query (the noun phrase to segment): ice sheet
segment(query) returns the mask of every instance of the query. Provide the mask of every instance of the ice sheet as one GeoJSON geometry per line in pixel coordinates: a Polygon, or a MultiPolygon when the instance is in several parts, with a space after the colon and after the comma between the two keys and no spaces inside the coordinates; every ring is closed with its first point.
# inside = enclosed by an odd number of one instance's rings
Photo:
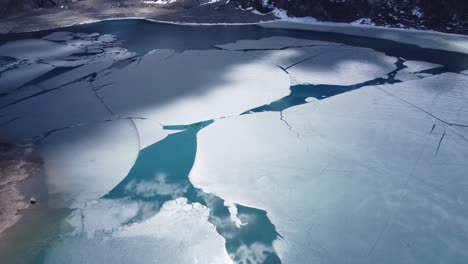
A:
{"type": "MultiPolygon", "coordinates": [[[[436,119],[375,87],[366,87],[345,94],[291,108],[283,112],[283,118],[277,113],[263,113],[220,120],[199,132],[196,160],[190,175],[191,182],[197,187],[231,201],[267,210],[270,219],[284,239],[276,241],[275,246],[283,263],[341,263],[349,261],[357,263],[393,263],[402,260],[416,260],[428,255],[430,259],[454,263],[462,261],[468,252],[461,245],[468,243],[466,203],[457,202],[458,209],[440,211],[444,204],[458,201],[454,195],[443,202],[434,197],[428,200],[425,188],[411,182],[416,178],[437,179],[443,174],[445,178],[456,179],[461,177],[460,172],[468,169],[465,158],[468,153],[468,147],[453,148],[449,146],[436,152],[441,134],[431,134],[432,127],[445,125],[436,119]],[[396,253],[407,243],[411,245],[410,257],[401,257],[396,253]],[[438,247],[438,253],[427,250],[436,246],[437,241],[450,246],[438,247]],[[450,157],[440,160],[445,150],[450,152],[450,157]],[[452,170],[454,162],[459,169],[452,170]]],[[[464,186],[458,186],[458,181],[442,180],[460,195],[464,186]]],[[[466,139],[453,137],[453,144],[466,145],[466,139]]],[[[437,194],[450,197],[450,190],[440,188],[437,194]]]]}
{"type": "Polygon", "coordinates": [[[139,135],[140,143],[140,149],[143,149],[166,138],[169,133],[165,130],[163,128],[159,123],[153,120],[145,119],[131,119],[135,125],[137,129],[139,135]]]}
{"type": "Polygon", "coordinates": [[[123,179],[127,175],[136,159],[139,151],[139,140],[137,131],[130,120],[106,122],[93,125],[86,125],[60,131],[52,134],[43,141],[40,147],[40,152],[43,159],[49,192],[53,197],[52,202],[62,206],[73,208],[80,208],[85,206],[86,202],[98,199],[103,196],[123,179]]]}
{"type": "MultiPolygon", "coordinates": [[[[90,239],[79,237],[63,237],[56,241],[50,249],[45,254],[46,263],[86,263],[96,262],[103,263],[133,263],[137,262],[146,263],[210,263],[214,264],[223,263],[232,263],[224,248],[224,240],[217,234],[214,226],[208,223],[208,209],[200,204],[187,204],[184,197],[173,201],[166,202],[158,214],[144,222],[131,225],[123,229],[116,230],[108,235],[101,238],[97,237],[90,239]]],[[[123,206],[121,210],[127,210],[123,206]]]]}
{"type": "Polygon", "coordinates": [[[323,84],[350,85],[385,76],[396,68],[395,64],[396,58],[387,56],[383,53],[377,52],[371,49],[363,48],[341,47],[331,50],[312,58],[302,62],[288,69],[288,71],[291,75],[296,83],[302,84],[306,83],[311,84],[323,84]]]}
{"type": "Polygon", "coordinates": [[[426,48],[439,49],[457,52],[468,53],[468,37],[463,35],[451,34],[437,32],[405,29],[395,29],[379,27],[350,25],[346,23],[320,22],[299,23],[279,21],[274,21],[258,24],[262,27],[269,28],[281,28],[288,29],[307,30],[323,32],[332,32],[351,35],[386,39],[409,44],[417,45],[426,48]]]}
{"type": "Polygon", "coordinates": [[[26,84],[32,80],[48,72],[54,68],[53,66],[47,64],[39,63],[28,63],[27,65],[21,66],[18,68],[9,70],[1,73],[0,78],[0,93],[7,93],[26,84]]]}
{"type": "Polygon", "coordinates": [[[408,60],[410,61],[406,61],[405,60],[404,65],[408,67],[401,70],[396,74],[395,79],[402,81],[417,80],[427,76],[425,74],[417,73],[419,72],[431,69],[437,68],[442,66],[437,64],[420,61],[414,61],[408,60]]]}
{"type": "Polygon", "coordinates": [[[143,117],[158,121],[164,125],[175,125],[188,124],[225,116],[235,115],[259,105],[271,102],[289,94],[289,76],[275,66],[245,55],[240,52],[224,51],[187,51],[179,54],[168,50],[160,50],[145,55],[142,59],[120,70],[114,70],[108,75],[97,80],[93,85],[98,86],[111,83],[98,91],[107,105],[122,117],[143,117]],[[181,78],[174,78],[175,74],[180,74],[181,78]]]}
{"type": "Polygon", "coordinates": [[[25,40],[20,40],[8,42],[0,47],[0,56],[8,56],[13,57],[19,59],[27,59],[31,60],[44,59],[42,60],[51,59],[65,57],[74,54],[83,52],[82,49],[46,40],[38,39],[23,39],[25,40]]]}
{"type": "Polygon", "coordinates": [[[294,38],[286,37],[270,37],[257,40],[240,40],[233,43],[226,44],[222,45],[215,45],[216,47],[227,50],[236,50],[240,51],[247,50],[276,50],[290,48],[294,47],[315,46],[340,46],[341,44],[330,42],[311,40],[298,39],[294,38]]]}
{"type": "Polygon", "coordinates": [[[381,88],[399,99],[417,107],[426,112],[450,124],[457,124],[468,125],[468,76],[451,73],[444,73],[444,74],[433,76],[417,81],[413,81],[405,82],[393,85],[386,85],[381,88]]]}
{"type": "MultiPolygon", "coordinates": [[[[16,121],[2,127],[2,135],[14,140],[23,140],[40,136],[44,136],[51,131],[81,124],[101,122],[112,118],[112,116],[95,94],[88,82],[82,81],[65,86],[60,89],[38,95],[1,109],[0,114],[13,117],[19,117],[16,121]]],[[[38,87],[33,86],[27,90],[29,91],[38,87]]]]}
{"type": "Polygon", "coordinates": [[[289,73],[294,84],[323,84],[350,85],[385,76],[396,68],[395,63],[397,59],[371,49],[346,46],[338,46],[317,46],[311,47],[293,48],[282,50],[260,50],[248,51],[247,54],[277,65],[289,73]]]}

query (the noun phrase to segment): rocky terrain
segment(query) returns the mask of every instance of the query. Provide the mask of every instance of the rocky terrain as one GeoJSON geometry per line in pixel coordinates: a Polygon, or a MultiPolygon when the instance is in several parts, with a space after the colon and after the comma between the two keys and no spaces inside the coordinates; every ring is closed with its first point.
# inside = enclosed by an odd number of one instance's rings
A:
{"type": "MultiPolygon", "coordinates": [[[[3,231],[14,224],[21,216],[19,212],[28,207],[28,203],[29,197],[24,197],[24,194],[19,191],[17,184],[39,172],[41,162],[39,158],[34,154],[31,146],[23,146],[6,143],[0,141],[0,236],[3,231]]],[[[36,201],[32,198],[31,203],[36,201]]]]}
{"type": "MultiPolygon", "coordinates": [[[[462,0],[159,0],[155,1],[139,0],[24,0],[20,1],[14,0],[0,0],[0,14],[2,18],[20,15],[39,9],[51,9],[55,11],[66,9],[76,9],[84,12],[104,10],[113,9],[119,9],[132,7],[144,8],[149,12],[153,9],[181,10],[203,15],[215,11],[241,9],[263,14],[283,12],[283,14],[294,17],[312,17],[320,21],[327,21],[353,23],[405,28],[412,28],[464,34],[468,33],[468,1],[462,0]]],[[[237,22],[243,22],[245,16],[240,16],[237,22]]],[[[273,18],[269,15],[268,19],[273,18]]]]}

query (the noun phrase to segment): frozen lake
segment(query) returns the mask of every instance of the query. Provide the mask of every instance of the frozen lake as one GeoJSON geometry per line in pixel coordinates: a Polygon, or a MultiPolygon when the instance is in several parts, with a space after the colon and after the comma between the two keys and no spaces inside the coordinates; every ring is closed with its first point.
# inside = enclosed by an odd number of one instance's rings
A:
{"type": "Polygon", "coordinates": [[[54,219],[51,231],[35,233],[9,245],[9,253],[2,257],[10,263],[352,263],[468,263],[468,55],[384,40],[331,33],[243,26],[197,26],[160,24],[141,20],[120,20],[102,22],[41,32],[0,35],[0,136],[13,141],[37,145],[43,160],[48,207],[54,219]],[[65,216],[58,217],[52,212],[65,211],[65,216]]]}

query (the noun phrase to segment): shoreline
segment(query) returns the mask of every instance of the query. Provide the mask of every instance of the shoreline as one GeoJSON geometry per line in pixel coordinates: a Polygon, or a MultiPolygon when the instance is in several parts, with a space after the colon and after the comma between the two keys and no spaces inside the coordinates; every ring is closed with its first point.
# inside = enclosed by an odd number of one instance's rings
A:
{"type": "Polygon", "coordinates": [[[54,208],[49,205],[49,196],[46,183],[46,176],[43,172],[42,167],[42,162],[31,145],[24,146],[7,143],[0,143],[0,222],[0,253],[1,259],[8,263],[33,263],[35,259],[41,252],[46,243],[56,236],[60,227],[60,223],[69,212],[67,209],[54,208]],[[37,200],[34,204],[29,203],[32,196],[37,200]]]}
{"type": "Polygon", "coordinates": [[[7,143],[0,143],[0,209],[2,213],[0,215],[0,237],[4,232],[10,228],[22,218],[22,214],[21,211],[26,209],[31,206],[30,201],[33,194],[26,191],[22,191],[22,186],[28,179],[32,178],[40,172],[41,162],[34,152],[32,146],[28,145],[23,146],[7,143]]]}
{"type": "Polygon", "coordinates": [[[172,10],[160,8],[143,9],[139,8],[108,8],[99,13],[78,13],[80,10],[65,10],[57,12],[50,12],[50,10],[42,10],[32,13],[35,17],[21,16],[0,20],[0,34],[28,33],[49,30],[55,30],[68,27],[115,20],[141,20],[156,23],[190,26],[227,26],[256,25],[264,28],[298,30],[302,30],[318,32],[327,32],[355,36],[367,37],[387,40],[414,45],[424,48],[437,49],[468,54],[468,35],[464,35],[427,30],[392,28],[388,27],[329,22],[311,22],[283,19],[279,19],[273,15],[258,15],[248,11],[233,9],[217,11],[212,14],[208,10],[172,10]]]}

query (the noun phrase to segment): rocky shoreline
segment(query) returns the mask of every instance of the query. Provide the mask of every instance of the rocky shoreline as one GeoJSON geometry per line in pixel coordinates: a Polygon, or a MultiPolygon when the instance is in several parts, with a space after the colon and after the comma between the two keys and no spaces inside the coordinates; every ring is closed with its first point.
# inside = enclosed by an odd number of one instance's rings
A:
{"type": "Polygon", "coordinates": [[[15,224],[21,217],[21,211],[27,208],[32,204],[35,203],[35,198],[29,197],[29,193],[24,193],[20,190],[22,182],[40,172],[41,165],[41,161],[35,154],[31,145],[18,145],[7,143],[0,143],[0,236],[6,230],[15,224]]]}
{"type": "Polygon", "coordinates": [[[41,29],[64,26],[65,21],[75,21],[98,20],[120,17],[135,17],[177,22],[208,23],[244,23],[275,20],[281,11],[283,16],[296,17],[312,17],[321,22],[333,22],[372,25],[396,28],[409,28],[423,30],[431,30],[449,33],[468,34],[468,3],[462,0],[446,1],[440,0],[432,1],[424,0],[392,1],[371,0],[343,0],[339,1],[323,0],[310,1],[306,0],[289,1],[279,0],[170,0],[149,1],[137,0],[27,0],[23,1],[5,0],[0,0],[0,33],[26,31],[32,31],[36,22],[41,29]],[[45,22],[51,25],[47,27],[42,26],[45,22]],[[31,26],[24,29],[26,22],[31,26]]]}

